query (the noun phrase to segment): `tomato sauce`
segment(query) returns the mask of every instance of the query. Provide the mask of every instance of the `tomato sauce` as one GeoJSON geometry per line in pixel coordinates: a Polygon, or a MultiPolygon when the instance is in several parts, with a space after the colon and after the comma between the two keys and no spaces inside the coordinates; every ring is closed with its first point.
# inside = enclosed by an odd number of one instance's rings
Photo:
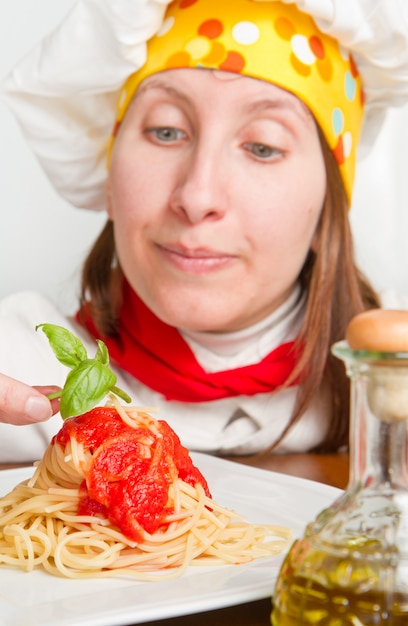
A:
{"type": "Polygon", "coordinates": [[[126,537],[138,542],[142,541],[141,528],[152,534],[165,524],[165,516],[172,510],[168,502],[169,485],[178,477],[190,485],[201,484],[208,496],[210,496],[208,485],[200,471],[194,465],[187,449],[181,445],[179,438],[167,423],[161,420],[155,420],[157,433],[143,425],[133,428],[124,423],[114,407],[97,407],[82,415],[67,419],[58,434],[54,436],[52,443],[65,447],[72,436],[92,453],[92,460],[84,482],[81,486],[78,515],[102,515],[119,528],[126,537]]]}

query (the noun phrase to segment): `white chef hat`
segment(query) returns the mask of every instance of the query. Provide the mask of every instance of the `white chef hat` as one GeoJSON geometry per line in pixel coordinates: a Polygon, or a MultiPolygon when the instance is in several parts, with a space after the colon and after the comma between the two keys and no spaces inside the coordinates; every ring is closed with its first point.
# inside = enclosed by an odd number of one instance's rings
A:
{"type": "MultiPolygon", "coordinates": [[[[25,136],[54,187],[67,201],[80,208],[105,209],[106,155],[115,115],[117,97],[125,80],[146,62],[146,42],[159,31],[169,0],[79,0],[61,24],[21,60],[2,84],[1,96],[10,106],[20,124],[25,136]]],[[[296,4],[299,9],[312,17],[321,31],[338,40],[342,47],[351,52],[362,79],[365,96],[365,115],[361,144],[364,150],[372,144],[378,132],[385,110],[390,106],[400,105],[408,100],[408,0],[280,0],[287,4],[296,4]]],[[[263,2],[272,0],[252,0],[263,2]]]]}

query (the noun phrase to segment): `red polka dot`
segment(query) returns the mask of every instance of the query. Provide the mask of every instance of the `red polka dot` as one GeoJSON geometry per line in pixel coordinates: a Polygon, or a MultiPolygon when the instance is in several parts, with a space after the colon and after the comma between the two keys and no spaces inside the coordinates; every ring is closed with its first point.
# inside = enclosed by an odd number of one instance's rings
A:
{"type": "Polygon", "coordinates": [[[223,24],[219,20],[211,19],[206,21],[201,24],[198,30],[198,34],[202,36],[206,37],[210,39],[215,39],[221,35],[223,31],[223,24]]]}
{"type": "Polygon", "coordinates": [[[242,55],[238,53],[233,51],[229,51],[225,60],[219,65],[219,69],[227,71],[236,72],[238,73],[242,71],[245,65],[245,60],[242,55]]]}
{"type": "Polygon", "coordinates": [[[189,7],[195,4],[199,1],[197,0],[181,0],[179,6],[180,9],[184,9],[189,7]]]}
{"type": "Polygon", "coordinates": [[[351,54],[349,58],[350,62],[351,73],[354,78],[356,78],[359,74],[358,70],[353,57],[351,54]]]}
{"type": "Polygon", "coordinates": [[[344,148],[342,136],[339,136],[336,146],[334,147],[332,151],[336,160],[336,162],[340,165],[341,165],[345,162],[344,148]]]}
{"type": "Polygon", "coordinates": [[[117,120],[114,125],[112,132],[112,136],[115,138],[119,130],[121,123],[121,121],[117,120]]]}
{"type": "Polygon", "coordinates": [[[325,58],[325,53],[324,46],[321,40],[316,36],[311,36],[309,39],[309,45],[312,51],[317,58],[321,60],[325,58]]]}

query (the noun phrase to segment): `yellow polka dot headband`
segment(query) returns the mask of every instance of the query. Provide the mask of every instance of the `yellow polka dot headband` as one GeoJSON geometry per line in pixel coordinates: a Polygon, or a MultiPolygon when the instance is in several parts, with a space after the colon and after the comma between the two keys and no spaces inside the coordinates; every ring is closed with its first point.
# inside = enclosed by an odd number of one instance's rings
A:
{"type": "Polygon", "coordinates": [[[138,86],[148,76],[162,71],[179,68],[210,68],[233,72],[270,82],[295,94],[308,106],[322,130],[339,166],[347,194],[350,199],[353,182],[357,148],[363,117],[363,95],[361,82],[351,56],[336,41],[319,30],[310,16],[298,10],[295,5],[274,1],[255,2],[248,0],[177,0],[170,4],[160,30],[147,44],[147,60],[144,66],[128,78],[119,95],[117,117],[117,129],[138,86]]]}

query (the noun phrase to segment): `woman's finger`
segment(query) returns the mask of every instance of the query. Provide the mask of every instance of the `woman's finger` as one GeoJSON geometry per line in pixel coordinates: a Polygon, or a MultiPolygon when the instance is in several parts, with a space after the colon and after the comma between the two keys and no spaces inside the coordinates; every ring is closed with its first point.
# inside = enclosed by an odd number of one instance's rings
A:
{"type": "MultiPolygon", "coordinates": [[[[0,374],[0,422],[18,425],[22,425],[27,424],[44,421],[50,418],[54,412],[52,404],[44,394],[39,390],[7,376],[0,374]]],[[[41,388],[43,390],[49,388],[41,388]]]]}

